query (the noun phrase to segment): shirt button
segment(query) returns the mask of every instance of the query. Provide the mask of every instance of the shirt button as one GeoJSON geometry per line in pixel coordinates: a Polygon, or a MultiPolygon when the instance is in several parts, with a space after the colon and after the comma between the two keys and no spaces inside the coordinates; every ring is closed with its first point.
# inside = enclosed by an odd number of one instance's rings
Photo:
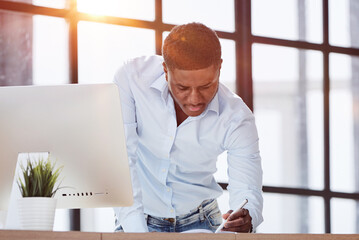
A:
{"type": "Polygon", "coordinates": [[[163,170],[162,168],[162,172],[166,172],[166,171],[165,167],[163,170]]]}
{"type": "Polygon", "coordinates": [[[172,209],[169,211],[172,213],[175,211],[172,209]]]}
{"type": "Polygon", "coordinates": [[[167,188],[167,192],[170,192],[170,188],[167,188]]]}

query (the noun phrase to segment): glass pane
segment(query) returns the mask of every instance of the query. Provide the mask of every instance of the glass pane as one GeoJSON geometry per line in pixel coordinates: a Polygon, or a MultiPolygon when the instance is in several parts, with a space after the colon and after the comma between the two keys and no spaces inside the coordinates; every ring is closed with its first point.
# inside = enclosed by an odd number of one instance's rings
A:
{"type": "Polygon", "coordinates": [[[304,12],[305,16],[305,30],[303,34],[299,34],[299,35],[298,39],[303,40],[305,40],[309,42],[318,43],[322,43],[323,41],[323,31],[322,10],[322,0],[305,0],[304,2],[305,8],[304,12]]]}
{"type": "Polygon", "coordinates": [[[217,182],[228,183],[228,179],[227,170],[228,166],[227,161],[227,151],[225,151],[225,152],[219,155],[217,159],[216,168],[217,166],[217,171],[214,175],[215,178],[217,182]]]}
{"type": "Polygon", "coordinates": [[[236,75],[235,77],[236,71],[236,64],[235,47],[235,43],[233,40],[221,39],[220,40],[222,51],[222,57],[223,61],[221,70],[220,81],[225,85],[231,90],[235,92],[236,85],[235,83],[236,75]]]}
{"type": "Polygon", "coordinates": [[[77,7],[78,11],[92,14],[113,16],[127,18],[147,20],[151,21],[155,19],[155,11],[154,0],[130,0],[132,1],[124,0],[100,0],[102,1],[94,0],[77,0],[77,7]]]}
{"type": "Polygon", "coordinates": [[[347,199],[332,198],[331,201],[331,232],[337,234],[359,234],[359,201],[347,199]]]}
{"type": "Polygon", "coordinates": [[[155,35],[153,30],[143,29],[106,24],[80,21],[78,25],[78,40],[79,62],[79,83],[97,83],[112,82],[116,71],[122,63],[128,59],[145,55],[151,55],[155,54],[155,35]]]}
{"type": "Polygon", "coordinates": [[[9,1],[15,2],[19,2],[36,5],[39,6],[54,8],[61,9],[69,7],[70,1],[71,0],[11,0],[9,1]]]}
{"type": "Polygon", "coordinates": [[[0,28],[0,85],[6,86],[40,84],[45,84],[47,85],[68,83],[68,30],[66,21],[61,18],[24,14],[14,12],[0,11],[0,16],[2,20],[2,24],[0,28]]]}
{"type": "Polygon", "coordinates": [[[332,45],[336,45],[346,47],[359,47],[359,1],[339,0],[329,0],[329,43],[332,45]]]}
{"type": "Polygon", "coordinates": [[[253,44],[254,112],[258,129],[263,169],[263,185],[298,187],[317,189],[323,189],[323,117],[322,72],[323,66],[321,53],[317,51],[302,51],[292,48],[272,46],[260,44],[253,44]]]}
{"type": "Polygon", "coordinates": [[[263,194],[264,200],[263,216],[265,220],[259,227],[257,230],[258,233],[324,233],[324,202],[321,197],[308,197],[283,194],[265,193],[263,194]]]}
{"type": "Polygon", "coordinates": [[[62,9],[63,8],[68,8],[70,5],[70,1],[72,0],[50,0],[52,1],[46,0],[32,0],[33,4],[35,5],[47,7],[62,9]]]}
{"type": "Polygon", "coordinates": [[[359,192],[359,152],[357,146],[359,146],[359,57],[352,57],[348,55],[336,54],[330,54],[330,133],[331,185],[331,189],[335,191],[359,192]]]}
{"type": "MultiPolygon", "coordinates": [[[[220,40],[221,47],[222,53],[222,57],[223,61],[221,70],[220,81],[222,83],[227,87],[234,92],[235,92],[235,80],[236,68],[235,47],[235,43],[233,40],[221,39],[220,40]]],[[[164,32],[163,33],[163,42],[169,33],[168,31],[164,32]]]]}
{"type": "Polygon", "coordinates": [[[69,77],[68,32],[68,26],[65,20],[61,18],[42,16],[36,14],[33,18],[33,84],[41,85],[58,84],[62,84],[69,83],[69,77]]]}
{"type": "Polygon", "coordinates": [[[252,33],[255,35],[286,39],[295,40],[303,40],[318,43],[322,43],[322,0],[307,0],[303,1],[293,0],[252,0],[252,33]]]}
{"type": "Polygon", "coordinates": [[[230,211],[229,202],[229,192],[226,190],[224,190],[222,195],[221,196],[217,198],[218,205],[220,210],[222,214],[226,213],[229,209],[230,211]]]}
{"type": "Polygon", "coordinates": [[[33,49],[32,28],[32,15],[25,14],[8,11],[0,11],[1,24],[0,27],[0,86],[28,85],[32,84],[32,53],[33,49]]]}
{"type": "Polygon", "coordinates": [[[216,30],[218,30],[230,32],[234,32],[235,28],[234,21],[234,0],[195,0],[197,1],[187,0],[176,1],[170,0],[163,0],[163,22],[173,24],[184,24],[190,22],[200,22],[216,30]]]}

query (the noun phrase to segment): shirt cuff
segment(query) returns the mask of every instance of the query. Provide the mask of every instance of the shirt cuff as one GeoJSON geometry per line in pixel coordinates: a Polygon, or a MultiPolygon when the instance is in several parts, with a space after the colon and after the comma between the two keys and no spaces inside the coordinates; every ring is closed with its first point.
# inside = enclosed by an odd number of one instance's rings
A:
{"type": "Polygon", "coordinates": [[[249,213],[252,219],[252,223],[253,229],[254,231],[263,221],[263,220],[262,216],[257,217],[259,216],[257,216],[257,211],[253,210],[255,209],[248,208],[249,213]]]}
{"type": "Polygon", "coordinates": [[[122,228],[123,228],[124,232],[148,232],[148,228],[143,214],[135,214],[127,216],[121,224],[122,228]]]}

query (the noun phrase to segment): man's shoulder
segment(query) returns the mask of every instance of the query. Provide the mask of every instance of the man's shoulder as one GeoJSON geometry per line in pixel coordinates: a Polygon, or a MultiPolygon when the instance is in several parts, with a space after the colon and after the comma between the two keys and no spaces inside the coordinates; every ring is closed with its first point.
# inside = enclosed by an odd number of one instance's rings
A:
{"type": "Polygon", "coordinates": [[[218,91],[219,105],[219,107],[221,115],[226,116],[230,119],[242,119],[247,117],[253,115],[251,111],[242,99],[242,98],[229,89],[224,85],[220,84],[218,91]]]}
{"type": "Polygon", "coordinates": [[[127,71],[130,73],[138,75],[142,75],[147,76],[156,75],[160,74],[163,70],[162,64],[163,60],[162,56],[156,55],[153,55],[149,56],[143,56],[130,59],[126,61],[124,65],[125,65],[127,71]]]}
{"type": "MultiPolygon", "coordinates": [[[[114,81],[118,86],[122,86],[123,89],[126,86],[134,92],[137,91],[141,91],[146,92],[151,85],[155,82],[160,79],[164,72],[162,64],[164,59],[160,56],[154,55],[152,56],[145,56],[133,58],[128,60],[122,64],[115,74],[114,81]]],[[[165,83],[165,80],[163,76],[163,82],[165,83]]]]}

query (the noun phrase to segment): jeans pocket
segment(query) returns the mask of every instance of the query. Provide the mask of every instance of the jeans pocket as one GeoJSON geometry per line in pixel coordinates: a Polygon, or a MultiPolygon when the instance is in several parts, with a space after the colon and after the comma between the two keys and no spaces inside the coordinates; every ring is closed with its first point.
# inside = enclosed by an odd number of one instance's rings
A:
{"type": "Polygon", "coordinates": [[[210,211],[205,213],[205,215],[208,221],[210,226],[215,229],[222,223],[222,215],[218,207],[210,211]]]}

